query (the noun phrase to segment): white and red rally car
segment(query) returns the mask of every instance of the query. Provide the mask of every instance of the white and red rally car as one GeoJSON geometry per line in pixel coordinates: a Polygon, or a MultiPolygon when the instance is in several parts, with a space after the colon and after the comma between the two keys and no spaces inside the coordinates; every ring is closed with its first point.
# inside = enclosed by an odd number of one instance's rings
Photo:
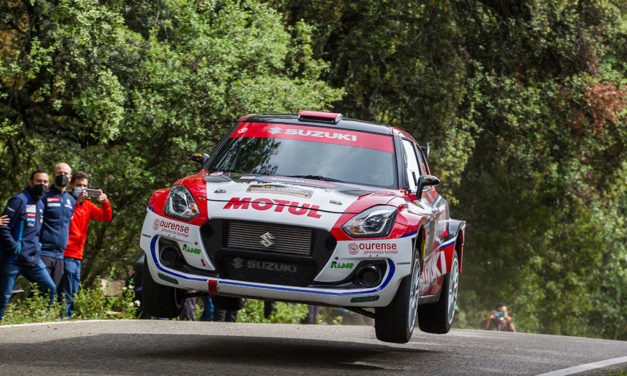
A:
{"type": "Polygon", "coordinates": [[[374,318],[377,338],[383,341],[402,343],[409,341],[417,320],[422,331],[436,333],[448,333],[453,320],[463,253],[465,222],[450,219],[447,201],[434,190],[440,179],[431,175],[427,164],[428,148],[422,147],[406,132],[391,127],[342,118],[341,114],[303,111],[297,115],[250,115],[241,119],[211,156],[199,153],[192,158],[203,164],[200,173],[179,179],[171,188],[156,191],[150,199],[140,242],[146,256],[143,278],[143,307],[150,316],[175,317],[181,310],[188,289],[213,295],[218,305],[228,308],[245,297],[343,307],[374,318]]]}

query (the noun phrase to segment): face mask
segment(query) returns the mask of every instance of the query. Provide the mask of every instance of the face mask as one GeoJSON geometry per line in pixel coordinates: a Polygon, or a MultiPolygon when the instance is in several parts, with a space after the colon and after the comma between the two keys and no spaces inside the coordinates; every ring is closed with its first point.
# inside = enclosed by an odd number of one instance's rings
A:
{"type": "Polygon", "coordinates": [[[64,187],[68,184],[69,180],[67,176],[65,175],[59,175],[55,177],[55,183],[57,186],[64,187]]]}
{"type": "Polygon", "coordinates": [[[34,196],[38,199],[42,196],[47,189],[48,188],[47,185],[43,184],[36,184],[31,187],[31,190],[34,196]]]}
{"type": "Polygon", "coordinates": [[[74,188],[73,193],[73,195],[77,198],[79,197],[83,190],[83,188],[81,187],[76,187],[78,188],[74,188]]]}

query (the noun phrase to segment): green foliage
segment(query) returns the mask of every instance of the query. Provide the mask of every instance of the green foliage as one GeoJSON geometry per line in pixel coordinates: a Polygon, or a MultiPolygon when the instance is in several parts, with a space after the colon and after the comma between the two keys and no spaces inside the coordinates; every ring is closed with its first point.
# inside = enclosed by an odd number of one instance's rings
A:
{"type": "Polygon", "coordinates": [[[618,308],[625,305],[625,189],[626,134],[625,117],[627,112],[624,8],[612,2],[570,2],[420,1],[414,2],[361,0],[356,2],[269,0],[292,25],[303,18],[316,27],[313,43],[317,56],[324,57],[334,67],[324,75],[331,84],[346,88],[347,95],[336,106],[342,111],[356,117],[381,121],[408,129],[420,143],[431,142],[433,153],[432,171],[444,181],[439,191],[452,202],[451,214],[468,222],[460,300],[460,326],[478,327],[481,318],[501,300],[509,305],[518,328],[527,331],[626,339],[625,315],[618,308]]]}
{"type": "Polygon", "coordinates": [[[209,152],[240,116],[253,112],[293,112],[303,108],[324,109],[341,96],[343,90],[331,88],[318,77],[329,67],[321,60],[312,59],[312,49],[308,45],[311,29],[302,24],[294,27],[295,37],[291,36],[278,13],[266,5],[253,1],[181,1],[167,0],[156,2],[76,0],[64,0],[59,2],[39,1],[35,8],[26,0],[0,4],[0,37],[8,43],[0,53],[0,168],[7,179],[0,183],[0,198],[5,200],[25,183],[30,170],[37,168],[51,169],[58,161],[67,161],[76,170],[85,170],[90,176],[90,186],[104,189],[113,204],[114,218],[111,223],[91,225],[82,272],[88,284],[109,270],[112,263],[121,267],[120,272],[128,270],[140,251],[137,242],[146,203],[152,191],[171,184],[182,175],[195,172],[188,157],[196,151],[209,152]]]}
{"type": "Polygon", "coordinates": [[[134,301],[134,294],[132,286],[123,288],[119,294],[112,296],[106,296],[102,288],[80,288],[74,299],[74,312],[73,319],[100,319],[121,318],[128,319],[135,318],[139,304],[139,302],[134,301]]]}
{"type": "MultiPolygon", "coordinates": [[[[126,287],[117,295],[107,296],[100,287],[89,287],[85,288],[81,287],[74,297],[74,314],[71,319],[112,319],[117,318],[130,319],[135,318],[139,303],[135,301],[132,286],[126,287]]],[[[1,325],[15,324],[61,320],[65,314],[65,304],[55,299],[55,303],[49,307],[48,297],[38,291],[36,285],[27,283],[22,297],[13,300],[7,305],[1,325]]]]}
{"type": "Polygon", "coordinates": [[[0,324],[6,325],[37,322],[43,322],[57,320],[61,318],[62,306],[60,302],[55,302],[51,308],[49,305],[49,300],[47,296],[38,292],[36,286],[30,286],[24,290],[27,290],[26,296],[16,302],[10,302],[6,307],[3,318],[0,324]],[[28,294],[28,291],[34,291],[32,295],[28,294]]]}
{"type": "Polygon", "coordinates": [[[271,314],[269,318],[264,317],[264,300],[247,299],[244,308],[238,312],[237,322],[264,323],[274,323],[299,324],[303,318],[304,319],[307,314],[307,305],[299,304],[294,304],[282,302],[274,302],[275,311],[271,314]]]}
{"type": "MultiPolygon", "coordinates": [[[[0,200],[5,200],[25,185],[30,170],[64,161],[90,174],[90,186],[104,189],[113,203],[113,222],[91,224],[83,272],[87,286],[116,265],[118,278],[126,273],[139,254],[137,239],[150,193],[195,170],[188,159],[192,152],[209,152],[240,116],[252,112],[294,112],[301,109],[333,109],[351,117],[382,122],[407,129],[420,143],[432,145],[431,171],[444,182],[437,190],[450,200],[452,216],[468,221],[458,325],[477,327],[481,318],[498,302],[508,303],[518,330],[626,339],[627,251],[626,247],[627,177],[627,32],[623,5],[615,2],[526,1],[350,1],[221,0],[99,1],[94,0],[28,1],[0,2],[0,170],[5,178],[0,183],[0,200]]],[[[260,321],[259,301],[251,301],[241,320],[260,321]]],[[[96,315],[91,299],[110,305],[94,292],[85,298],[85,314],[96,315]]],[[[287,312],[279,320],[294,321],[298,315],[287,312]]]]}

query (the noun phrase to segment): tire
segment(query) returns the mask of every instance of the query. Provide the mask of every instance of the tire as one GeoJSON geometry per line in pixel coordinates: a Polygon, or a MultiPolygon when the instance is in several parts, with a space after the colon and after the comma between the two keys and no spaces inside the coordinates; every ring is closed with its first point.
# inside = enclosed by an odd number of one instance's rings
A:
{"type": "Polygon", "coordinates": [[[401,281],[399,288],[393,300],[387,307],[375,308],[375,331],[377,339],[385,342],[400,343],[405,343],[409,341],[412,335],[416,322],[418,312],[419,284],[419,280],[421,268],[417,250],[415,250],[413,260],[412,273],[401,281]]]}
{"type": "Polygon", "coordinates": [[[147,262],[144,261],[142,273],[142,301],[141,303],[143,310],[147,315],[156,317],[173,318],[178,317],[184,305],[185,298],[183,290],[158,284],[152,279],[147,262]]]}
{"type": "Polygon", "coordinates": [[[430,333],[441,334],[449,333],[454,317],[459,281],[459,265],[457,252],[454,253],[451,271],[445,276],[440,294],[440,298],[437,303],[419,306],[419,326],[422,331],[430,333]]]}

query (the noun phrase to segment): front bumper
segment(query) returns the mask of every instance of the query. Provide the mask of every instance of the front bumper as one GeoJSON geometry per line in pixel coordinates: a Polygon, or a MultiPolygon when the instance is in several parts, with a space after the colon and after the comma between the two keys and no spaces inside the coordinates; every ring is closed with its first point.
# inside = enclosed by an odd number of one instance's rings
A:
{"type": "MultiPolygon", "coordinates": [[[[395,295],[401,279],[410,273],[412,239],[408,237],[397,239],[351,241],[337,242],[319,267],[314,268],[316,273],[311,281],[305,285],[299,282],[281,283],[281,278],[268,278],[264,280],[263,275],[271,276],[277,273],[287,275],[301,271],[289,269],[295,264],[283,263],[274,259],[267,262],[244,258],[243,263],[249,262],[255,268],[270,267],[274,270],[260,272],[257,277],[250,277],[240,273],[237,278],[225,278],[225,269],[221,268],[216,245],[204,240],[201,227],[190,225],[163,217],[148,211],[144,224],[140,245],[146,254],[146,260],[152,277],[157,283],[183,289],[190,289],[208,292],[215,295],[235,296],[336,306],[374,307],[387,306],[395,295]],[[382,273],[374,286],[362,287],[350,280],[361,264],[380,266],[382,273]],[[163,252],[164,244],[178,249],[183,260],[174,267],[165,260],[163,252]]],[[[242,257],[252,253],[242,249],[242,257]]],[[[219,251],[223,253],[232,251],[226,248],[219,251]]]]}

